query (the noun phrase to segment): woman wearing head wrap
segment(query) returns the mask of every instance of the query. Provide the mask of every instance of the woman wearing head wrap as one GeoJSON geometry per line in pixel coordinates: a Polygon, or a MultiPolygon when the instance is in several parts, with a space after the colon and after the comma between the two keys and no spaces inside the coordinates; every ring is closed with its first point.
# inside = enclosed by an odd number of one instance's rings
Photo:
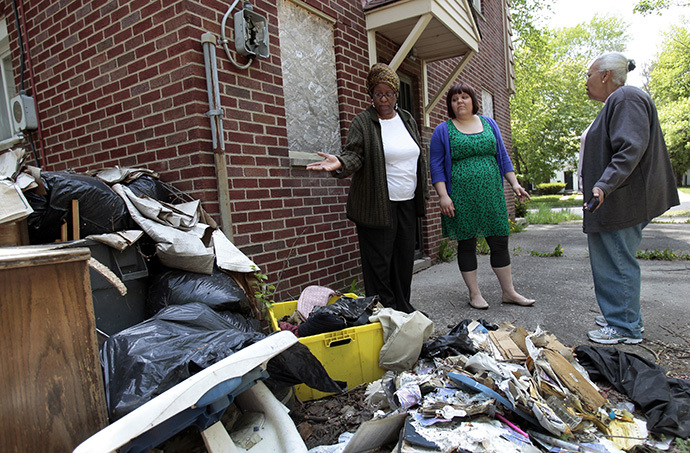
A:
{"type": "Polygon", "coordinates": [[[587,236],[595,293],[602,315],[594,319],[603,328],[587,333],[590,340],[601,344],[640,343],[643,326],[640,308],[641,273],[636,257],[637,248],[641,242],[642,230],[651,220],[679,202],[675,179],[654,103],[649,95],[639,88],[625,85],[627,73],[635,68],[634,62],[619,53],[609,53],[601,56],[592,63],[587,73],[586,90],[590,99],[604,103],[603,108],[581,138],[580,173],[582,192],[586,200],[592,200],[584,205],[583,230],[587,236]]]}
{"type": "Polygon", "coordinates": [[[421,139],[415,120],[408,112],[398,108],[399,78],[389,66],[380,63],[374,65],[367,76],[366,87],[373,104],[354,118],[350,126],[344,148],[338,156],[318,152],[325,160],[307,165],[308,170],[328,171],[337,178],[352,177],[346,209],[348,218],[355,222],[358,235],[366,295],[378,295],[383,305],[409,314],[415,310],[410,303],[410,292],[413,269],[417,218],[424,215],[428,195],[426,162],[421,139]]]}

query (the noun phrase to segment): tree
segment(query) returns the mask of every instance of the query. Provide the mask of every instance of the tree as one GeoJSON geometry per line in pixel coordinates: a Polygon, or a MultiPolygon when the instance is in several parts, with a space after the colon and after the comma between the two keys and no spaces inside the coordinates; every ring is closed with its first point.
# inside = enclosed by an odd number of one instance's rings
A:
{"type": "Polygon", "coordinates": [[[649,88],[657,106],[660,121],[675,174],[677,183],[680,183],[681,176],[690,168],[690,33],[687,26],[672,26],[666,34],[657,60],[654,64],[650,74],[649,88]]]}
{"type": "Polygon", "coordinates": [[[675,1],[669,0],[640,0],[634,8],[633,11],[645,15],[652,14],[650,13],[662,14],[662,11],[671,7],[674,6],[684,7],[690,5],[690,2],[686,1],[679,0],[675,1]]]}
{"type": "Polygon", "coordinates": [[[589,100],[586,94],[583,77],[592,59],[607,51],[623,51],[628,38],[626,34],[627,24],[618,18],[604,17],[574,27],[554,30],[536,28],[532,23],[517,32],[519,38],[515,43],[516,92],[511,99],[511,123],[516,171],[533,184],[547,182],[558,169],[576,169],[581,134],[600,110],[601,105],[589,100]]]}

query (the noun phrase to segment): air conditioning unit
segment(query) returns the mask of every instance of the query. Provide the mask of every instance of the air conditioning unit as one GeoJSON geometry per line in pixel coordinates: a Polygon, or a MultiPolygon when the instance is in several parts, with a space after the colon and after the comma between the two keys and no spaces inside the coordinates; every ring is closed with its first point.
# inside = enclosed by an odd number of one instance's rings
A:
{"type": "Polygon", "coordinates": [[[10,106],[11,114],[15,133],[28,130],[35,130],[38,126],[37,116],[33,98],[24,94],[20,94],[11,99],[10,106]]]}

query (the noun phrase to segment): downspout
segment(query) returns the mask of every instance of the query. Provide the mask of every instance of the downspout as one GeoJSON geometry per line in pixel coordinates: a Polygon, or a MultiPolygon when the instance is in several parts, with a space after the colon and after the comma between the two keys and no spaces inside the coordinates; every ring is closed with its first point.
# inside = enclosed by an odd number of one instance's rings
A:
{"type": "Polygon", "coordinates": [[[211,32],[205,32],[201,37],[203,48],[209,105],[209,110],[206,114],[210,120],[217,184],[221,222],[221,229],[229,240],[233,242],[233,233],[230,204],[227,167],[225,156],[225,146],[223,128],[223,112],[221,107],[216,56],[216,38],[211,32]]]}
{"type": "MultiPolygon", "coordinates": [[[[17,23],[18,28],[17,32],[20,43],[23,43],[23,48],[19,50],[24,53],[31,89],[37,121],[37,128],[39,148],[39,153],[41,161],[36,164],[44,169],[47,164],[43,143],[43,139],[40,113],[38,107],[37,95],[35,87],[35,82],[31,62],[31,57],[30,55],[25,16],[22,0],[17,6],[16,0],[13,0],[13,4],[15,9],[15,16],[17,13],[17,7],[19,11],[19,17],[21,21],[21,26],[18,18],[17,23]]],[[[22,80],[23,78],[23,74],[21,74],[22,80]]]]}

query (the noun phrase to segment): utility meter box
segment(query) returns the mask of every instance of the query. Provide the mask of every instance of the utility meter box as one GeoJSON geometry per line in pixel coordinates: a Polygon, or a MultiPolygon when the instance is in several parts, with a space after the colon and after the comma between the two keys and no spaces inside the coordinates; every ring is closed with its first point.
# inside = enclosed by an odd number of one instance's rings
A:
{"type": "Polygon", "coordinates": [[[248,57],[256,57],[265,58],[269,57],[269,47],[268,43],[269,39],[268,26],[268,22],[266,18],[248,8],[246,8],[234,14],[234,25],[235,47],[238,54],[248,57]]]}
{"type": "Polygon", "coordinates": [[[10,105],[14,130],[15,132],[19,132],[27,130],[35,130],[38,126],[37,116],[33,98],[24,94],[19,94],[11,99],[10,105]]]}

